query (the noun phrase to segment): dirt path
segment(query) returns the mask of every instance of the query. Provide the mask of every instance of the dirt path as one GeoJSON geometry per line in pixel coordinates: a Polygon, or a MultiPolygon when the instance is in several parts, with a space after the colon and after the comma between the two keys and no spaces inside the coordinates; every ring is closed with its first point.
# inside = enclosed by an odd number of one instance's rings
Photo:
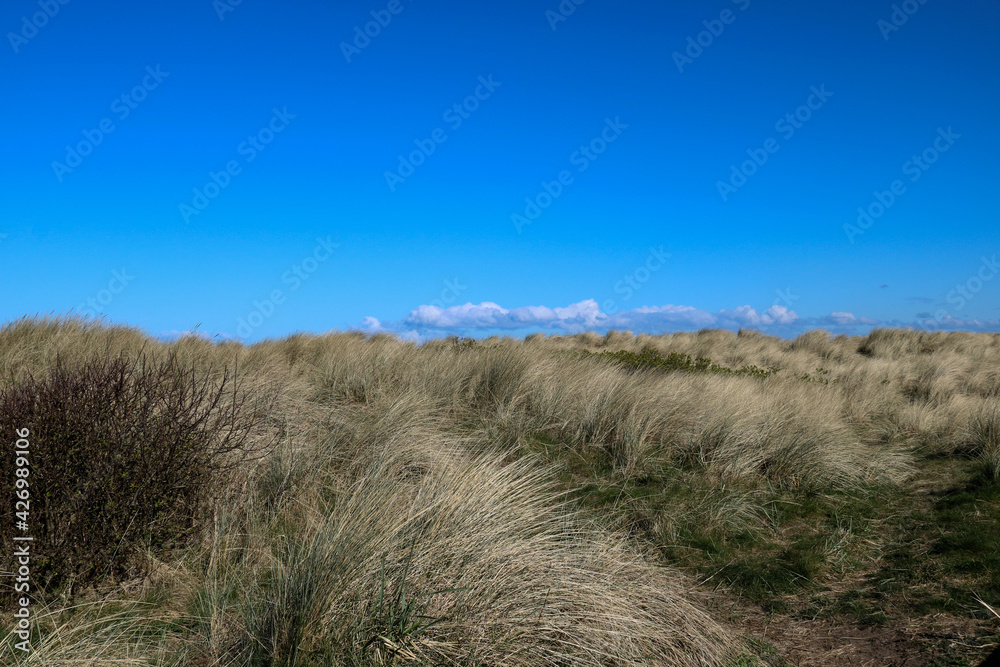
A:
{"type": "Polygon", "coordinates": [[[784,616],[769,616],[758,610],[745,610],[746,616],[738,628],[744,633],[774,647],[783,662],[776,660],[770,664],[797,667],[920,667],[930,663],[936,665],[977,665],[997,645],[985,643],[976,637],[977,624],[970,620],[963,629],[945,619],[943,627],[916,627],[899,628],[883,627],[879,628],[865,627],[835,619],[800,620],[784,616]],[[968,663],[957,662],[964,657],[968,663]]]}

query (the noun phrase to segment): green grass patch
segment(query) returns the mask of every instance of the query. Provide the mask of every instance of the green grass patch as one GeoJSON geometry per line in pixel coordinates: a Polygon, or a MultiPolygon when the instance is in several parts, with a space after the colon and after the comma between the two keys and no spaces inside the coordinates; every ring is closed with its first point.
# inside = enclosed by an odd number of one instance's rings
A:
{"type": "Polygon", "coordinates": [[[705,357],[697,357],[693,359],[690,355],[673,351],[666,356],[654,348],[647,347],[638,353],[624,350],[596,353],[582,351],[585,356],[594,356],[615,362],[629,371],[657,370],[666,372],[679,371],[694,373],[714,373],[728,375],[741,375],[761,378],[765,378],[778,372],[780,368],[772,367],[764,369],[753,365],[747,365],[740,368],[731,368],[720,365],[705,357]]]}
{"type": "Polygon", "coordinates": [[[1000,600],[1000,486],[981,473],[973,459],[924,455],[918,461],[918,477],[904,487],[871,485],[857,490],[775,488],[765,482],[722,485],[700,468],[665,465],[644,470],[641,476],[624,476],[604,450],[572,448],[549,435],[534,434],[527,449],[554,464],[556,482],[581,509],[605,525],[626,530],[665,564],[678,566],[713,585],[720,584],[771,613],[806,619],[839,617],[864,626],[891,626],[900,620],[942,614],[986,619],[986,612],[975,602],[974,594],[988,600],[1000,600]]]}
{"type": "Polygon", "coordinates": [[[987,618],[987,613],[975,600],[976,595],[988,600],[1000,599],[1000,484],[990,482],[975,472],[974,462],[957,460],[927,460],[922,474],[947,481],[946,486],[922,498],[915,494],[902,494],[886,501],[878,532],[882,538],[882,554],[877,566],[853,589],[836,597],[820,601],[809,612],[814,615],[847,615],[861,625],[885,625],[895,618],[911,618],[943,613],[964,617],[987,618]]]}
{"type": "Polygon", "coordinates": [[[828,575],[839,575],[857,569],[872,560],[867,541],[874,519],[885,509],[885,493],[873,488],[859,493],[831,492],[825,494],[774,488],[766,484],[721,485],[709,479],[702,471],[666,466],[634,478],[614,474],[612,464],[599,449],[582,453],[536,437],[532,450],[550,452],[560,472],[555,481],[587,513],[614,528],[624,529],[655,551],[664,563],[679,566],[718,583],[774,612],[785,611],[782,596],[816,588],[828,575]]]}

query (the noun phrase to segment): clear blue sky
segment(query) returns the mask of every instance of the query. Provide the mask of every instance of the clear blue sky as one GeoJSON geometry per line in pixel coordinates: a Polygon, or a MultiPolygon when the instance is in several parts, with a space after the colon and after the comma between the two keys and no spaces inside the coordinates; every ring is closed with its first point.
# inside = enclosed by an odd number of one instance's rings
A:
{"type": "Polygon", "coordinates": [[[620,2],[371,0],[330,3],[209,0],[137,3],[10,0],[0,9],[2,86],[0,250],[4,259],[0,321],[36,314],[95,313],[164,337],[192,329],[248,340],[349,327],[393,331],[412,337],[619,328],[646,331],[750,326],[784,336],[815,327],[858,334],[878,325],[1000,331],[998,177],[1000,173],[1000,4],[987,0],[813,3],[753,0],[682,3],[620,2]]]}

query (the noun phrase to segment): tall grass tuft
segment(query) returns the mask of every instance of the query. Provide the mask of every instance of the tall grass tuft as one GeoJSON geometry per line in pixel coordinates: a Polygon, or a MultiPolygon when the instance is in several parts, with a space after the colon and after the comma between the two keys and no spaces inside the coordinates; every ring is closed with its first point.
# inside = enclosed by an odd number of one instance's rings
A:
{"type": "Polygon", "coordinates": [[[1000,481],[1000,401],[993,400],[978,409],[973,415],[969,425],[969,439],[973,453],[978,459],[980,469],[988,481],[1000,481]]]}

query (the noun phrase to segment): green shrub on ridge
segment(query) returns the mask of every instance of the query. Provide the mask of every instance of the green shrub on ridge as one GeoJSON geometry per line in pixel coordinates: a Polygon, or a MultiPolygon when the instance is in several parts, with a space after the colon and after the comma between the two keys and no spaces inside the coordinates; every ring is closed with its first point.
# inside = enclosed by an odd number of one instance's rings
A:
{"type": "Polygon", "coordinates": [[[666,371],[681,371],[695,373],[715,373],[729,375],[743,375],[761,378],[765,378],[778,372],[779,368],[762,369],[754,365],[749,365],[736,369],[723,366],[712,362],[710,358],[698,357],[692,360],[690,355],[673,351],[665,357],[655,348],[647,346],[639,353],[626,350],[606,351],[599,354],[584,351],[585,354],[613,360],[629,371],[653,370],[666,371]]]}

